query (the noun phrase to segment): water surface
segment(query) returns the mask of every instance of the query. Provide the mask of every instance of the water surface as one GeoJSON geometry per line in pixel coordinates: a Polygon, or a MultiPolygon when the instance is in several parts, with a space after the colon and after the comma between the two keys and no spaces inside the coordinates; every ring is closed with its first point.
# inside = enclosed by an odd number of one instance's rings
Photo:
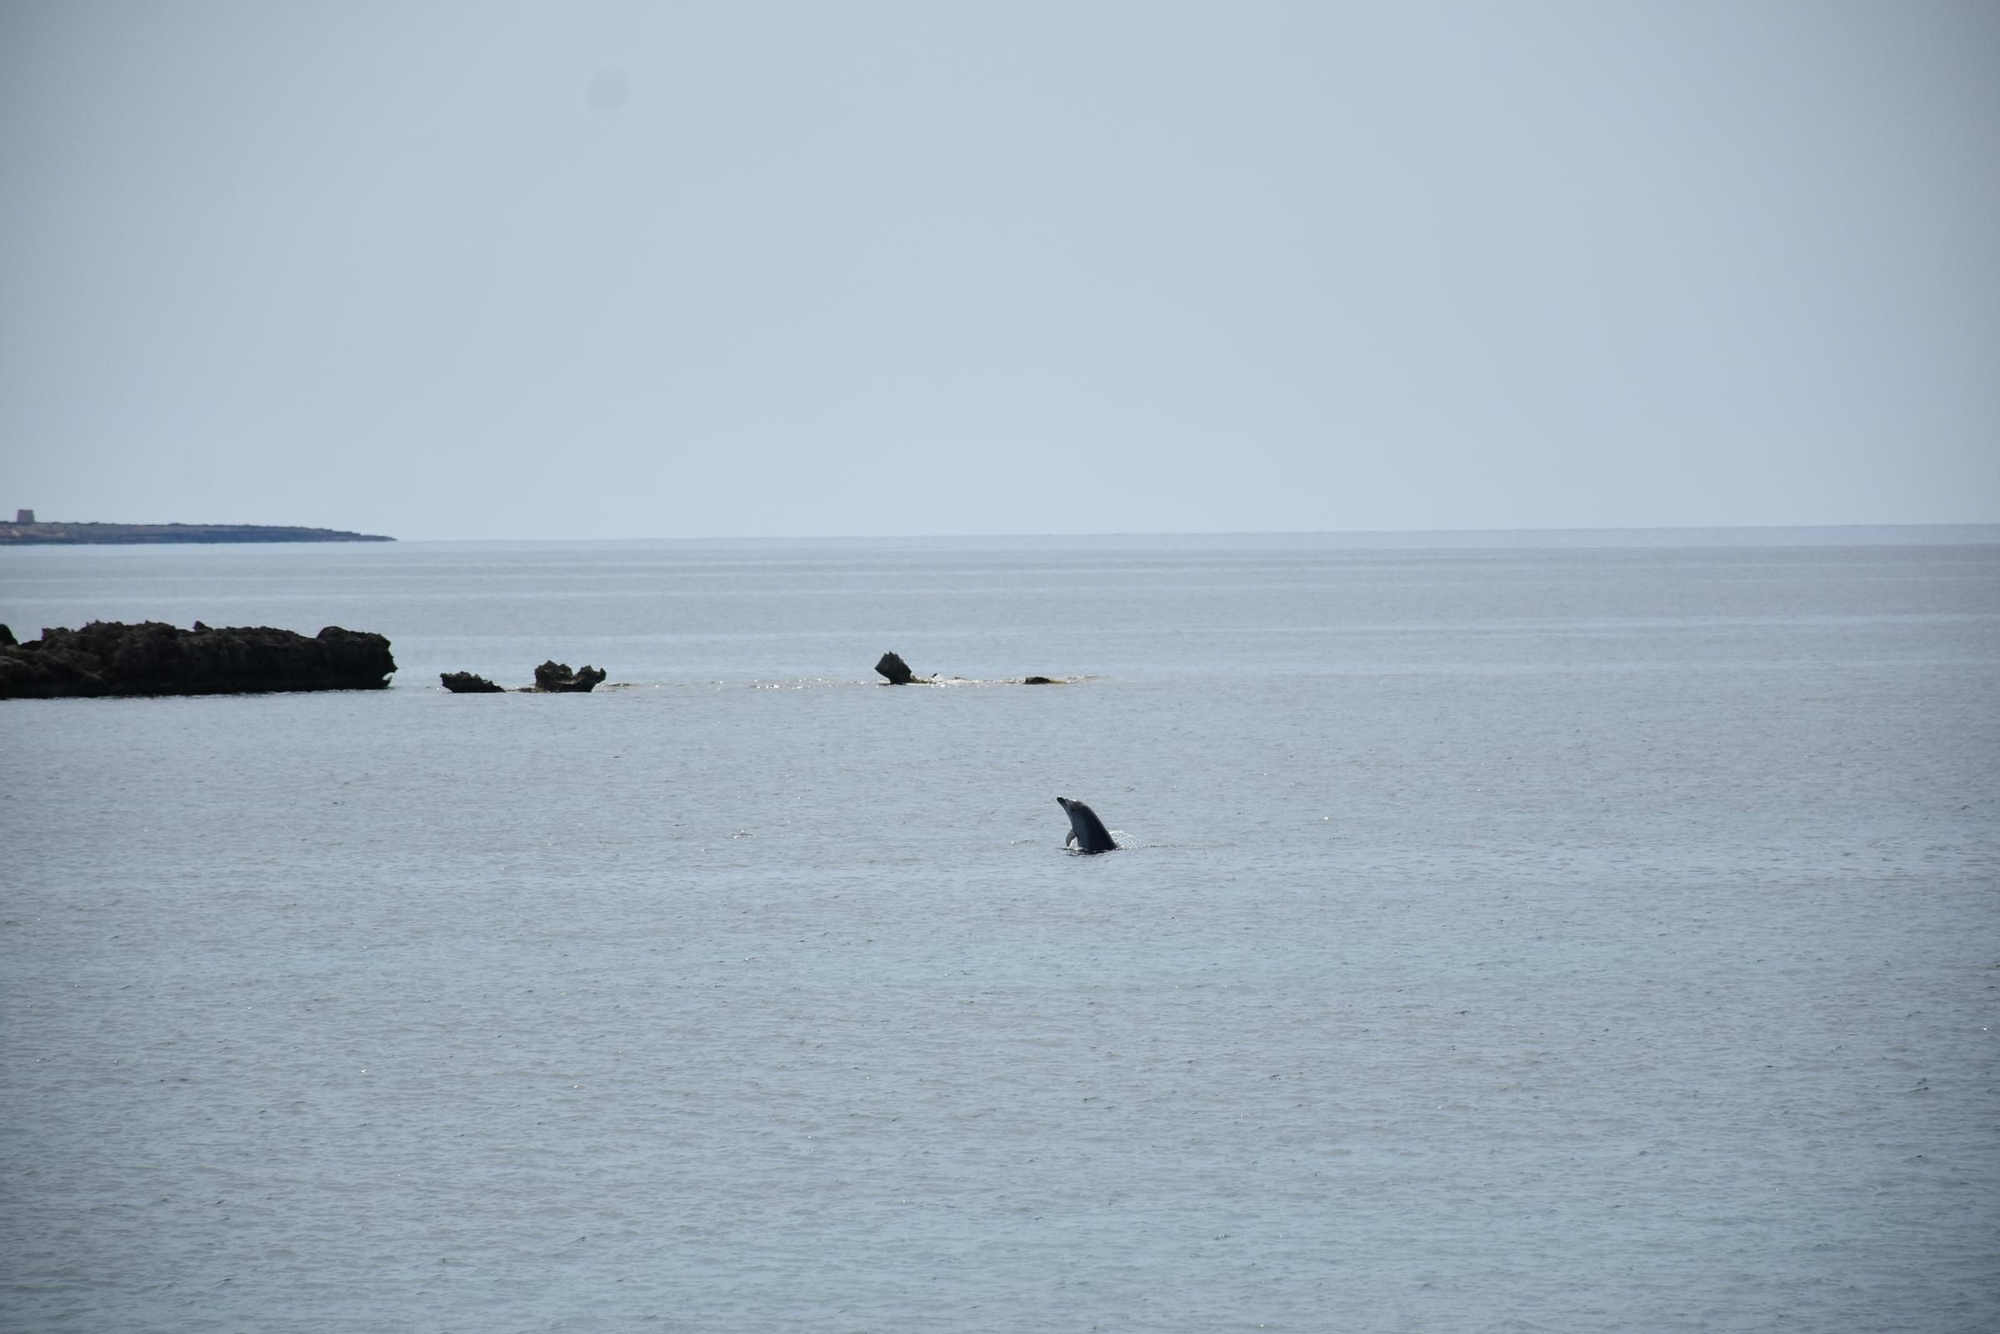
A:
{"type": "Polygon", "coordinates": [[[0,617],[20,634],[97,617],[383,631],[402,668],[386,693],[0,704],[4,935],[0,935],[0,1322],[13,1329],[471,1330],[1990,1329],[2000,1318],[2000,1114],[1993,1033],[2000,975],[2000,549],[1990,532],[1782,532],[1486,540],[1134,539],[788,544],[512,544],[43,550],[0,553],[0,617]],[[464,668],[518,685],[547,657],[608,667],[617,686],[586,696],[448,696],[435,675],[464,668]],[[1065,854],[1058,793],[1088,799],[1128,846],[1102,858],[1065,854]],[[868,668],[888,648],[954,685],[888,688],[868,668]]]}

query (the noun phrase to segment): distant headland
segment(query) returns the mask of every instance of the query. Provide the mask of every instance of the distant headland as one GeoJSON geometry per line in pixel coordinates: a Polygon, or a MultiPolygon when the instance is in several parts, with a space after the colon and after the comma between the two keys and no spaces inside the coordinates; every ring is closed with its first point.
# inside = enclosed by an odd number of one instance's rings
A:
{"type": "Polygon", "coordinates": [[[32,510],[19,510],[15,522],[0,521],[0,547],[11,545],[87,544],[363,542],[394,541],[392,537],[309,527],[229,524],[134,524],[95,522],[38,522],[32,510]]]}

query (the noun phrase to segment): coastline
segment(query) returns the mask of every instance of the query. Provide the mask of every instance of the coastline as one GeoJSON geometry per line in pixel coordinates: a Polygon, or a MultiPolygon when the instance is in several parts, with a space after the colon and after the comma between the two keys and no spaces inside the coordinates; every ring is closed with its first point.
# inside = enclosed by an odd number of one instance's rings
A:
{"type": "Polygon", "coordinates": [[[41,521],[30,523],[0,521],[0,545],[168,544],[187,543],[358,542],[389,542],[394,537],[312,527],[226,524],[142,524],[41,521]]]}

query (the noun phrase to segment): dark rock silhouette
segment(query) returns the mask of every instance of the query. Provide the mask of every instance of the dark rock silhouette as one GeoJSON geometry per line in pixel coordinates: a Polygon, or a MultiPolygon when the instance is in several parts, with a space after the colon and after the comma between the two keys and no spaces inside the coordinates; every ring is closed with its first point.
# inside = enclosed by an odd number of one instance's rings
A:
{"type": "MultiPolygon", "coordinates": [[[[516,688],[518,693],[587,693],[606,679],[606,671],[587,665],[577,672],[567,665],[550,660],[535,668],[535,685],[516,688]]],[[[506,693],[509,689],[469,671],[440,673],[440,680],[445,690],[454,693],[506,693]]]]}
{"type": "Polygon", "coordinates": [[[1061,684],[1066,683],[1059,679],[1036,675],[1025,678],[1022,684],[1029,685],[1061,684]]]}
{"type": "Polygon", "coordinates": [[[33,698],[254,693],[384,688],[396,667],[385,636],[328,626],[312,639],[292,631],[267,627],[201,628],[187,632],[163,623],[92,622],[79,629],[45,629],[39,641],[0,644],[0,698],[33,698]]]}
{"type": "Polygon", "coordinates": [[[899,685],[910,684],[926,678],[916,678],[908,665],[897,653],[889,652],[884,654],[875,666],[875,670],[887,679],[889,683],[899,685]]]}
{"type": "Polygon", "coordinates": [[[504,688],[487,679],[468,672],[440,673],[443,688],[453,693],[504,693],[504,688]]]}
{"type": "Polygon", "coordinates": [[[532,690],[539,692],[587,692],[606,679],[607,672],[586,664],[580,671],[572,672],[568,665],[549,660],[534,670],[535,684],[532,690]]]}

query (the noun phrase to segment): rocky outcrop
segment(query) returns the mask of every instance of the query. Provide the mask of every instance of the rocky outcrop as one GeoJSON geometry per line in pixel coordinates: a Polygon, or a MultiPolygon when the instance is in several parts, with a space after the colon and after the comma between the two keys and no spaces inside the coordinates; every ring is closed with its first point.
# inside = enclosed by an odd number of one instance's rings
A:
{"type": "Polygon", "coordinates": [[[587,664],[575,673],[566,665],[551,660],[534,669],[535,683],[533,690],[539,692],[587,692],[606,679],[607,672],[587,664]]]}
{"type": "MultiPolygon", "coordinates": [[[[962,679],[956,677],[944,678],[934,675],[927,677],[917,677],[898,653],[888,652],[876,663],[875,670],[890,684],[897,685],[918,684],[960,684],[962,679]]],[[[1067,684],[1070,678],[1054,678],[1042,675],[1031,675],[1022,679],[1021,683],[1027,685],[1044,685],[1067,684]]]]}
{"type": "Polygon", "coordinates": [[[515,688],[503,687],[488,679],[467,671],[440,673],[440,679],[444,689],[452,693],[506,693],[511,690],[520,693],[587,693],[607,678],[607,671],[587,665],[578,671],[572,671],[568,665],[551,660],[534,669],[535,685],[515,688]]]}
{"type": "Polygon", "coordinates": [[[915,677],[907,663],[895,652],[884,653],[874,668],[891,684],[902,685],[914,683],[922,679],[915,677]]]}
{"type": "Polygon", "coordinates": [[[440,673],[442,684],[445,690],[454,693],[504,693],[504,688],[487,679],[468,672],[440,673]]]}
{"type": "Polygon", "coordinates": [[[256,693],[384,688],[396,668],[387,639],[382,635],[327,626],[314,637],[268,627],[198,628],[188,632],[160,622],[137,623],[92,622],[79,629],[45,629],[39,641],[0,644],[0,698],[32,698],[256,693]]]}

